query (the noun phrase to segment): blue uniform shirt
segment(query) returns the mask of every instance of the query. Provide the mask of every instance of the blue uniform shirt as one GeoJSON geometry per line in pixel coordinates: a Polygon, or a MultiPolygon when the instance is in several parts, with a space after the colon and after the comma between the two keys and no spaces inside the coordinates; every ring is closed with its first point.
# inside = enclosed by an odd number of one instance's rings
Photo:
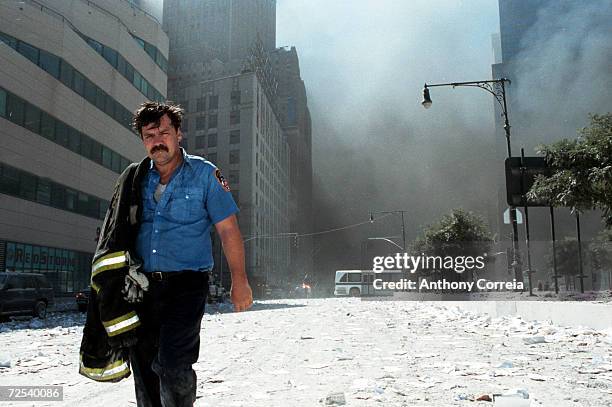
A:
{"type": "Polygon", "coordinates": [[[201,271],[210,270],[213,265],[210,231],[211,226],[239,211],[226,183],[214,165],[200,157],[186,154],[181,148],[183,155],[183,164],[174,171],[159,201],[155,202],[154,193],[161,178],[152,161],[151,168],[142,183],[143,201],[143,208],[140,228],[136,244],[137,253],[144,262],[144,272],[194,270],[201,271]]]}

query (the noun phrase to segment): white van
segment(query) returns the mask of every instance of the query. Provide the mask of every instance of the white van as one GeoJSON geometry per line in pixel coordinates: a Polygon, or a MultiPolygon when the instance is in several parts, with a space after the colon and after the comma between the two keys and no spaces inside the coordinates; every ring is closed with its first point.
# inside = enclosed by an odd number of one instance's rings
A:
{"type": "Polygon", "coordinates": [[[355,297],[365,295],[392,295],[393,290],[375,290],[373,286],[374,279],[383,279],[383,281],[399,281],[402,277],[402,272],[399,270],[389,270],[382,273],[376,273],[371,270],[337,270],[335,273],[335,285],[334,296],[350,296],[355,297]]]}

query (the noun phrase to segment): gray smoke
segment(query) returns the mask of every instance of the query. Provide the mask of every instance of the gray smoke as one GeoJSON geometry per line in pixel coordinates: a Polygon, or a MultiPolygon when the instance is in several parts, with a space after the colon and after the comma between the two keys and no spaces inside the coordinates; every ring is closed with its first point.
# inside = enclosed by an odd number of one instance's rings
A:
{"type": "MultiPolygon", "coordinates": [[[[278,4],[277,21],[278,45],[296,45],[300,58],[301,73],[306,83],[313,120],[313,157],[315,177],[316,231],[367,220],[369,210],[407,209],[406,230],[409,242],[419,233],[421,228],[452,208],[460,206],[478,212],[491,220],[495,215],[497,195],[493,172],[503,167],[503,157],[494,157],[494,134],[493,97],[482,90],[466,88],[433,88],[431,94],[435,105],[428,111],[420,105],[423,83],[490,79],[492,58],[491,33],[498,30],[497,4],[490,1],[362,1],[340,2],[280,0],[278,4]]],[[[401,232],[399,216],[390,216],[372,225],[319,237],[315,243],[323,247],[317,257],[322,273],[327,274],[335,268],[360,268],[360,249],[363,239],[373,236],[398,236],[401,232]]],[[[369,249],[384,252],[395,248],[382,242],[372,242],[369,249]]]]}

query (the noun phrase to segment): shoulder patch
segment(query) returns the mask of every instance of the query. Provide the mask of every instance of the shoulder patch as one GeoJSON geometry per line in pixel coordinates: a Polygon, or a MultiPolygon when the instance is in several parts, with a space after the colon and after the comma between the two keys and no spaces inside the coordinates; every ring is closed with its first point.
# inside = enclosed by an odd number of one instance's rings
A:
{"type": "Polygon", "coordinates": [[[221,173],[222,172],[218,169],[216,169],[215,172],[215,176],[220,185],[222,186],[225,191],[230,192],[230,187],[227,181],[221,173]]]}

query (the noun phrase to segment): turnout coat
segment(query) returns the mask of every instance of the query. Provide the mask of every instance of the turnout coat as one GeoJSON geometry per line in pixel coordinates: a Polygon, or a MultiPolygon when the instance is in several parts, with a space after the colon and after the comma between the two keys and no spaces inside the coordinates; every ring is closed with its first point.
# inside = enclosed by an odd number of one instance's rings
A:
{"type": "Polygon", "coordinates": [[[129,358],[129,347],[136,343],[136,329],[141,323],[135,310],[134,305],[126,301],[122,292],[125,284],[125,278],[131,266],[135,267],[138,263],[135,252],[135,246],[142,210],[141,181],[150,168],[151,162],[148,157],[139,163],[132,163],[123,172],[115,185],[109,208],[104,219],[92,264],[89,302],[80,350],[80,364],[79,373],[95,381],[108,382],[117,382],[130,375],[129,358]]]}

